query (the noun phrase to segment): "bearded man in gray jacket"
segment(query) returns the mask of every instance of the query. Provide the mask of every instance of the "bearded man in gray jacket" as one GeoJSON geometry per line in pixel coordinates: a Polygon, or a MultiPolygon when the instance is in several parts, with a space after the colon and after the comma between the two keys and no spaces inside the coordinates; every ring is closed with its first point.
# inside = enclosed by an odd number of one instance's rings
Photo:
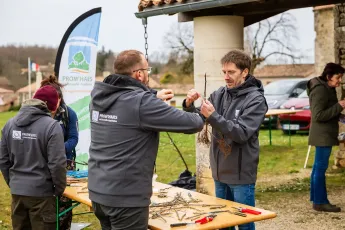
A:
{"type": "Polygon", "coordinates": [[[149,206],[152,193],[152,177],[159,144],[159,132],[163,131],[185,133],[191,134],[202,130],[203,121],[198,113],[188,113],[167,105],[164,101],[158,98],[164,94],[155,94],[147,87],[149,67],[144,55],[140,52],[135,50],[128,50],[120,53],[117,57],[114,64],[115,74],[110,75],[101,82],[96,82],[91,94],[90,112],[91,116],[91,138],[88,181],[89,194],[95,214],[99,220],[103,230],[130,229],[146,230],[148,226],[149,206]]]}
{"type": "MultiPolygon", "coordinates": [[[[222,69],[226,86],[220,88],[211,94],[209,100],[204,99],[200,108],[194,107],[194,102],[202,95],[193,89],[189,91],[187,97],[183,103],[183,110],[191,112],[197,112],[203,115],[206,120],[212,127],[212,136],[210,152],[210,161],[212,173],[215,183],[215,192],[217,197],[252,206],[255,206],[255,187],[259,157],[259,128],[263,121],[268,108],[264,95],[263,87],[260,81],[248,73],[251,67],[251,59],[245,52],[238,50],[233,50],[228,53],[221,59],[222,69]]],[[[240,225],[238,230],[255,230],[254,222],[249,224],[240,225]]]]}
{"type": "Polygon", "coordinates": [[[66,158],[63,133],[59,123],[51,117],[51,112],[56,111],[58,103],[58,92],[51,86],[45,86],[37,90],[33,98],[23,102],[22,106],[17,115],[9,120],[5,125],[2,131],[0,154],[0,168],[5,180],[9,187],[12,195],[12,224],[14,230],[30,229],[39,230],[50,230],[56,228],[56,196],[62,195],[66,186],[66,158]]]}

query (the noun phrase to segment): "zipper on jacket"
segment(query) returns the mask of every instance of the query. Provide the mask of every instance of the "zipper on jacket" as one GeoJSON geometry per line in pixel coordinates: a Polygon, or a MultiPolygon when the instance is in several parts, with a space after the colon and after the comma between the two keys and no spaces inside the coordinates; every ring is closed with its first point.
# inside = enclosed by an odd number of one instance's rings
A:
{"type": "Polygon", "coordinates": [[[241,180],[241,173],[242,159],[242,148],[239,149],[238,164],[239,171],[238,175],[238,179],[241,180]]]}
{"type": "Polygon", "coordinates": [[[218,148],[217,155],[217,170],[216,168],[217,172],[217,179],[219,182],[219,169],[218,171],[219,167],[219,152],[220,152],[218,148]]]}

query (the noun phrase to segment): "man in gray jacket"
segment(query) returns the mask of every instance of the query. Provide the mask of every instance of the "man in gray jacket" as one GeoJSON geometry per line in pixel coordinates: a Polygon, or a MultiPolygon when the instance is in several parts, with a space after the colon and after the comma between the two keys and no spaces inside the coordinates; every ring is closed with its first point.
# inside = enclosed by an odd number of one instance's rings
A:
{"type": "Polygon", "coordinates": [[[159,132],[164,131],[186,133],[195,133],[203,129],[203,119],[196,113],[187,113],[168,105],[162,100],[156,97],[147,86],[149,67],[144,55],[140,52],[135,50],[128,50],[120,53],[114,62],[115,74],[109,76],[102,82],[96,82],[91,95],[90,111],[91,115],[91,139],[89,165],[89,177],[88,181],[89,193],[95,214],[100,221],[103,230],[118,229],[129,229],[146,230],[148,226],[149,206],[152,193],[152,183],[153,171],[158,149],[159,139],[159,132]]]}
{"type": "Polygon", "coordinates": [[[58,92],[51,86],[44,86],[37,91],[32,99],[24,101],[18,114],[7,122],[3,128],[0,149],[0,168],[6,182],[10,188],[12,196],[12,224],[14,230],[30,229],[41,230],[50,230],[56,228],[56,213],[55,196],[62,195],[66,185],[66,160],[63,134],[60,125],[51,116],[51,112],[56,110],[58,102],[58,92]]]}
{"type": "MultiPolygon", "coordinates": [[[[204,116],[206,120],[212,127],[212,136],[210,154],[210,161],[212,173],[215,182],[216,196],[220,198],[229,200],[248,205],[255,206],[255,187],[259,157],[259,140],[258,142],[259,128],[263,121],[268,108],[264,96],[264,91],[261,82],[249,74],[251,63],[251,58],[241,50],[233,50],[226,54],[221,61],[226,86],[220,88],[211,94],[209,100],[204,99],[200,109],[196,109],[193,102],[200,97],[200,93],[193,89],[189,91],[186,99],[183,103],[183,107],[185,111],[194,112],[198,112],[204,116]]],[[[255,229],[254,223],[239,226],[239,230],[255,229]]]]}

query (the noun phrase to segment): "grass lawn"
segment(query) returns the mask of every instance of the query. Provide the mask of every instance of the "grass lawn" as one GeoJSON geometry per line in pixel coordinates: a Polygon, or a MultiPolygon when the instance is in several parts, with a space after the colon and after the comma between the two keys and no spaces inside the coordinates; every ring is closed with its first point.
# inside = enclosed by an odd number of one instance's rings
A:
{"type": "MultiPolygon", "coordinates": [[[[303,167],[308,147],[308,136],[304,134],[293,135],[291,141],[291,148],[289,145],[289,136],[285,135],[279,130],[272,130],[272,141],[273,145],[269,146],[268,130],[260,130],[260,143],[261,147],[259,169],[259,176],[271,176],[296,173],[303,167]]],[[[162,132],[160,142],[159,151],[156,163],[156,167],[158,176],[158,181],[167,183],[177,179],[179,175],[185,168],[183,163],[178,154],[170,143],[166,134],[162,132]]],[[[195,172],[195,135],[171,134],[176,144],[180,149],[189,167],[190,171],[195,172]]],[[[10,229],[10,196],[9,189],[0,175],[0,203],[1,207],[0,216],[0,230],[5,229],[10,229]]],[[[93,214],[74,216],[74,222],[89,222],[93,225],[88,229],[100,229],[98,222],[93,214]]],[[[9,118],[15,115],[14,111],[13,112],[0,113],[0,129],[4,125],[9,118]]],[[[342,184],[345,182],[343,177],[333,177],[329,179],[331,183],[342,184]]],[[[314,149],[312,149],[308,163],[309,169],[312,165],[314,156],[314,149]]],[[[82,205],[75,210],[75,212],[81,212],[88,211],[86,207],[82,205]]],[[[307,190],[308,179],[301,182],[307,190]]],[[[330,165],[333,161],[333,158],[330,158],[330,165]]],[[[332,150],[337,151],[337,147],[332,150]]],[[[261,193],[260,198],[264,197],[261,193]]]]}

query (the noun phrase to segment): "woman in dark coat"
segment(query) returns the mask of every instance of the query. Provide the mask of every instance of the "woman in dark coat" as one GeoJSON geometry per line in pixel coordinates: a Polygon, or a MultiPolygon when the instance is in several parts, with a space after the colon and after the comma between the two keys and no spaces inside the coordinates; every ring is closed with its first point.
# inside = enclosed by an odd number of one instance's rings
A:
{"type": "Polygon", "coordinates": [[[311,176],[311,184],[310,199],[313,203],[313,209],[317,211],[335,212],[339,212],[342,210],[335,205],[330,204],[327,195],[325,176],[326,171],[328,167],[329,158],[332,150],[332,146],[338,145],[338,139],[337,139],[339,128],[339,117],[342,111],[345,107],[345,100],[338,101],[335,88],[340,86],[341,80],[345,70],[342,66],[334,63],[328,63],[320,77],[315,77],[308,82],[307,91],[309,96],[310,106],[312,116],[311,121],[311,126],[309,134],[309,145],[312,145],[316,147],[315,158],[311,176]]]}
{"type": "MultiPolygon", "coordinates": [[[[51,85],[57,90],[59,97],[60,102],[57,109],[55,114],[53,114],[53,118],[59,122],[61,126],[64,136],[66,157],[67,159],[67,170],[75,170],[75,163],[76,153],[75,149],[78,142],[79,137],[78,130],[78,121],[77,116],[74,110],[65,104],[62,91],[63,85],[57,81],[59,80],[55,76],[51,76],[41,81],[41,87],[47,85],[51,85]]],[[[69,211],[59,219],[60,230],[68,230],[71,228],[72,218],[72,211],[69,211]]],[[[65,196],[60,197],[59,211],[60,213],[65,210],[72,206],[72,201],[65,196]]]]}

